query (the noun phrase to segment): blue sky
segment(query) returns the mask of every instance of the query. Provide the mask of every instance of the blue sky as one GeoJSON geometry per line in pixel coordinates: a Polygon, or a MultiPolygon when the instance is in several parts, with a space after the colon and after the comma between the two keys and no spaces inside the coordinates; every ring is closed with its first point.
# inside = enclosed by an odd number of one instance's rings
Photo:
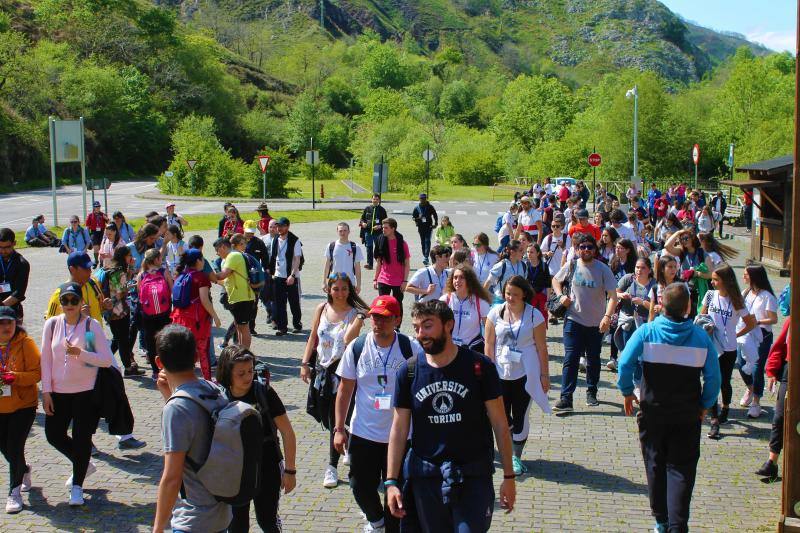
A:
{"type": "Polygon", "coordinates": [[[779,51],[787,50],[795,53],[796,13],[796,0],[661,0],[667,7],[684,18],[716,30],[732,31],[745,35],[749,40],[761,43],[771,49],[779,51]]]}

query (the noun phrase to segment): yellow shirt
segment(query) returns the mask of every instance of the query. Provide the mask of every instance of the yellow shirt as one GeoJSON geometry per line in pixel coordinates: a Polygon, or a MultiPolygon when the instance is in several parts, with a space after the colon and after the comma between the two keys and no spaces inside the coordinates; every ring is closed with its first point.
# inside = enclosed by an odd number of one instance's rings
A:
{"type": "MultiPolygon", "coordinates": [[[[88,303],[90,311],[90,316],[101,324],[103,324],[102,307],[102,301],[104,298],[98,282],[90,277],[88,282],[82,286],[82,297],[84,303],[88,303]]],[[[60,295],[60,288],[56,288],[49,300],[45,316],[45,320],[63,313],[59,299],[60,295]]]]}
{"type": "Polygon", "coordinates": [[[246,301],[253,301],[255,297],[254,293],[250,286],[246,262],[244,256],[239,252],[231,251],[222,263],[222,270],[228,269],[232,271],[232,274],[224,279],[223,283],[228,296],[228,300],[230,304],[246,301]]]}

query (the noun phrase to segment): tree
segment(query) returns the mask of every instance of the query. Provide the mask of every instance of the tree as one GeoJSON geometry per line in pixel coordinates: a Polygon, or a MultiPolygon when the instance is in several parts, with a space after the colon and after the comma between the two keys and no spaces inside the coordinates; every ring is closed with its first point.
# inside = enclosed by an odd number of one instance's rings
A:
{"type": "Polygon", "coordinates": [[[457,80],[443,87],[439,102],[439,113],[442,118],[453,120],[466,125],[474,125],[477,119],[475,91],[474,87],[462,80],[457,80]]]}

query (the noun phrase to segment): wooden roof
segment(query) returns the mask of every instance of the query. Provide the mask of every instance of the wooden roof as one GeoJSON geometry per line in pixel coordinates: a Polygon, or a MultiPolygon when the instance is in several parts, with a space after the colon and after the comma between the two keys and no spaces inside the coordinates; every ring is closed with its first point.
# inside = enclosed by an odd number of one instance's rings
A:
{"type": "MultiPolygon", "coordinates": [[[[745,173],[749,173],[751,178],[771,176],[789,173],[790,175],[794,162],[793,154],[757,162],[735,168],[736,172],[745,173]]],[[[791,175],[788,177],[791,179],[791,175]]]]}

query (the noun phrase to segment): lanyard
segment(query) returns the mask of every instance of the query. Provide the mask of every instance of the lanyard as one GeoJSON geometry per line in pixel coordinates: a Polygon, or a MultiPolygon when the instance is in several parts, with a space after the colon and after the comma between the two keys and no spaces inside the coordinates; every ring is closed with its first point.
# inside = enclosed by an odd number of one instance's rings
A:
{"type": "MultiPolygon", "coordinates": [[[[512,275],[521,275],[517,272],[516,268],[513,263],[509,260],[508,261],[512,275]]],[[[524,271],[524,265],[522,261],[518,261],[518,265],[520,265],[522,270],[524,271]]]]}
{"type": "Polygon", "coordinates": [[[3,280],[6,281],[8,274],[8,273],[11,269],[11,259],[8,260],[8,264],[6,266],[6,262],[4,259],[0,258],[0,269],[2,269],[3,280]]]}
{"type": "MultiPolygon", "coordinates": [[[[458,322],[458,332],[457,337],[460,338],[460,334],[462,319],[463,317],[462,312],[462,308],[464,303],[465,302],[459,299],[458,322]]],[[[469,302],[469,296],[468,296],[466,301],[469,302]]],[[[454,297],[458,298],[458,295],[454,297]]]]}
{"type": "Polygon", "coordinates": [[[436,273],[434,267],[430,267],[432,270],[434,274],[436,274],[436,283],[442,292],[444,289],[444,287],[447,279],[447,275],[446,270],[442,272],[442,275],[437,274],[436,273]],[[441,279],[444,278],[444,281],[441,279]]]}
{"type": "Polygon", "coordinates": [[[516,333],[514,333],[513,323],[510,321],[511,317],[510,308],[509,311],[509,320],[508,325],[513,338],[513,347],[516,351],[517,343],[518,339],[522,329],[524,323],[525,307],[523,307],[522,313],[520,319],[519,326],[516,333]]]}
{"type": "Polygon", "coordinates": [[[719,311],[717,312],[719,313],[724,326],[726,335],[727,335],[727,325],[728,321],[733,315],[733,308],[732,301],[729,305],[727,310],[723,309],[721,298],[718,292],[717,294],[717,303],[719,311]],[[727,316],[726,313],[730,313],[730,316],[727,316]]]}
{"type": "Polygon", "coordinates": [[[79,319],[78,323],[75,325],[71,333],[68,333],[68,325],[66,321],[66,320],[65,316],[63,320],[64,322],[64,328],[65,340],[70,344],[72,344],[72,338],[78,329],[81,323],[81,320],[79,319]]]}
{"type": "Polygon", "coordinates": [[[377,355],[383,367],[383,371],[382,376],[379,376],[379,383],[385,392],[386,384],[388,380],[387,373],[387,369],[388,363],[391,357],[391,354],[397,341],[397,334],[395,333],[394,339],[387,352],[385,360],[381,357],[380,349],[374,339],[374,336],[372,339],[373,345],[377,355]]]}
{"type": "Polygon", "coordinates": [[[482,273],[482,271],[488,259],[488,252],[484,254],[483,255],[483,259],[479,262],[478,267],[478,274],[479,280],[482,273]]]}

